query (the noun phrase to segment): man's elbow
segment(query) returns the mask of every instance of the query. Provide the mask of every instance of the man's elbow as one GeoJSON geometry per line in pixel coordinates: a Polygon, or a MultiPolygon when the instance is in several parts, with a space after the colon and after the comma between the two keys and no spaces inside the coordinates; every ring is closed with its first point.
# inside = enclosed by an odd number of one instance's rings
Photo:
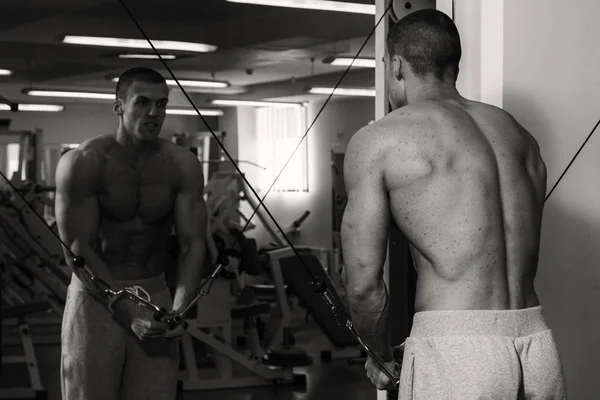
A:
{"type": "Polygon", "coordinates": [[[206,248],[206,240],[204,236],[200,235],[195,236],[181,240],[179,244],[180,254],[182,256],[190,254],[197,255],[203,255],[206,248]]]}
{"type": "Polygon", "coordinates": [[[371,281],[363,280],[347,286],[347,296],[349,302],[361,302],[366,301],[379,294],[381,290],[385,290],[385,286],[383,281],[378,279],[378,280],[371,281]]]}

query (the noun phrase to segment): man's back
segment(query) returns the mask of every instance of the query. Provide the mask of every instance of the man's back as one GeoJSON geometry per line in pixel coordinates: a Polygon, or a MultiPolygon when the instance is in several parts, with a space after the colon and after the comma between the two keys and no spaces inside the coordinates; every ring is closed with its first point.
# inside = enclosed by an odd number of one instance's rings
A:
{"type": "Polygon", "coordinates": [[[386,147],[390,149],[385,157],[383,174],[388,191],[391,211],[396,223],[408,238],[419,277],[417,287],[416,310],[459,309],[517,309],[536,306],[538,302],[533,285],[537,267],[541,220],[546,183],[546,172],[536,141],[507,113],[494,107],[461,99],[415,103],[392,113],[380,122],[386,147]]]}

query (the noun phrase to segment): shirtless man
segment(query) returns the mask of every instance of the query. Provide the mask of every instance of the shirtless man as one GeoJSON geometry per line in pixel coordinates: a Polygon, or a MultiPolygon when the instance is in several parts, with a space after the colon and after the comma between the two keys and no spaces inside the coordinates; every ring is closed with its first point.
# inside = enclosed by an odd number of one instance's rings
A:
{"type": "MultiPolygon", "coordinates": [[[[114,106],[119,122],[116,133],[91,138],[61,158],[56,173],[56,217],[61,238],[75,255],[84,257],[90,270],[115,290],[126,288],[173,313],[184,309],[195,296],[206,251],[207,212],[203,197],[203,176],[201,166],[193,154],[158,136],[164,120],[169,91],[164,78],[154,70],[135,68],[125,72],[119,79],[114,106]],[[174,225],[180,249],[176,275],[176,287],[173,298],[165,282],[165,269],[168,264],[167,241],[174,225]]],[[[179,364],[178,344],[174,339],[181,335],[182,328],[169,329],[165,322],[154,320],[152,311],[128,300],[119,301],[115,314],[111,314],[104,300],[87,277],[72,262],[72,252],[65,250],[66,259],[73,272],[63,319],[61,372],[63,400],[149,399],[172,400],[176,397],[179,364]]]]}
{"type": "MultiPolygon", "coordinates": [[[[508,113],[498,108],[462,98],[455,88],[461,51],[459,34],[452,20],[439,11],[430,9],[412,13],[393,26],[388,33],[385,59],[389,98],[394,110],[384,118],[361,129],[352,139],[347,149],[344,169],[348,198],[342,226],[342,240],[350,309],[358,332],[393,370],[394,364],[389,335],[388,295],[382,276],[390,224],[392,219],[408,238],[418,276],[414,321],[410,335],[405,342],[399,389],[399,399],[512,399],[521,398],[565,399],[566,392],[560,359],[552,333],[546,324],[534,286],[538,260],[540,233],[546,183],[546,170],[536,140],[508,113]]],[[[390,381],[369,358],[365,366],[369,377],[379,389],[391,389],[390,381]]]]}

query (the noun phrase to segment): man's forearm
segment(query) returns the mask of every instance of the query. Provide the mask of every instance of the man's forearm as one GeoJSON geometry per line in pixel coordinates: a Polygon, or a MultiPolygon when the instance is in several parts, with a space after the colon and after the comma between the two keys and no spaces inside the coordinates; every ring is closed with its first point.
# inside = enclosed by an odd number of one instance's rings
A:
{"type": "Polygon", "coordinates": [[[206,255],[206,244],[203,242],[194,245],[180,253],[179,258],[176,282],[176,287],[173,304],[173,310],[180,311],[186,308],[196,295],[202,273],[206,255]]]}
{"type": "MultiPolygon", "coordinates": [[[[75,255],[85,258],[85,263],[84,268],[74,265],[72,253],[66,253],[66,262],[73,272],[94,295],[104,304],[108,307],[108,301],[107,294],[102,291],[105,289],[109,289],[115,292],[124,288],[116,282],[113,275],[104,261],[92,247],[86,244],[79,244],[76,242],[72,244],[71,249],[75,255]],[[103,281],[103,283],[94,282],[83,268],[87,269],[92,276],[103,281]]],[[[136,303],[128,300],[123,300],[116,303],[115,307],[117,316],[127,323],[137,311],[139,307],[136,303]]]]}
{"type": "Polygon", "coordinates": [[[102,296],[106,302],[106,298],[102,295],[100,288],[104,286],[97,287],[84,270],[85,268],[95,277],[105,282],[111,290],[116,291],[120,289],[111,272],[104,261],[91,246],[84,244],[78,244],[76,241],[71,247],[71,249],[76,256],[84,257],[85,263],[84,267],[79,267],[74,264],[73,257],[70,253],[66,254],[66,258],[67,264],[74,273],[84,284],[87,287],[95,293],[102,296]]]}
{"type": "Polygon", "coordinates": [[[389,303],[389,297],[384,282],[380,281],[375,288],[365,293],[356,294],[348,292],[348,300],[353,323],[356,330],[364,342],[385,361],[389,361],[393,359],[390,336],[389,303]]]}

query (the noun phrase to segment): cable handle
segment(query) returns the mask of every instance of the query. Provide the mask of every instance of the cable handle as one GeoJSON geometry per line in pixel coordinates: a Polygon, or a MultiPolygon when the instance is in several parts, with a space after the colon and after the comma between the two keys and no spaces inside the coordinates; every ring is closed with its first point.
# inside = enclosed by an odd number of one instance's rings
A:
{"type": "MultiPolygon", "coordinates": [[[[81,256],[74,256],[72,260],[74,266],[81,269],[108,300],[108,307],[111,313],[116,313],[116,304],[123,299],[127,299],[135,302],[140,306],[149,309],[153,312],[153,316],[156,321],[161,321],[168,312],[164,307],[160,307],[156,305],[135,293],[128,290],[129,289],[112,290],[108,284],[96,275],[87,267],[85,258],[81,256]],[[99,285],[103,286],[102,289],[99,285]]],[[[181,321],[181,313],[175,315],[172,317],[165,320],[165,321],[171,329],[175,328],[181,321]]],[[[185,311],[190,308],[188,307],[185,311]]]]}
{"type": "Polygon", "coordinates": [[[323,299],[331,308],[338,325],[346,327],[355,337],[359,343],[384,374],[393,382],[395,387],[399,385],[399,375],[396,371],[400,368],[396,362],[395,366],[395,371],[391,371],[381,357],[370,348],[362,339],[354,327],[353,323],[350,316],[347,317],[345,324],[342,324],[339,318],[339,308],[329,292],[327,285],[323,280],[315,279],[312,283],[313,291],[319,294],[323,299]]]}
{"type": "MultiPolygon", "coordinates": [[[[221,270],[230,264],[227,256],[220,253],[217,259],[217,266],[209,277],[202,282],[200,284],[196,295],[188,305],[180,312],[165,320],[171,329],[172,329],[182,322],[184,316],[197,302],[200,298],[208,295],[212,288],[213,284],[221,270]]],[[[160,321],[167,313],[166,309],[163,307],[153,313],[156,321],[160,321]]]]}

